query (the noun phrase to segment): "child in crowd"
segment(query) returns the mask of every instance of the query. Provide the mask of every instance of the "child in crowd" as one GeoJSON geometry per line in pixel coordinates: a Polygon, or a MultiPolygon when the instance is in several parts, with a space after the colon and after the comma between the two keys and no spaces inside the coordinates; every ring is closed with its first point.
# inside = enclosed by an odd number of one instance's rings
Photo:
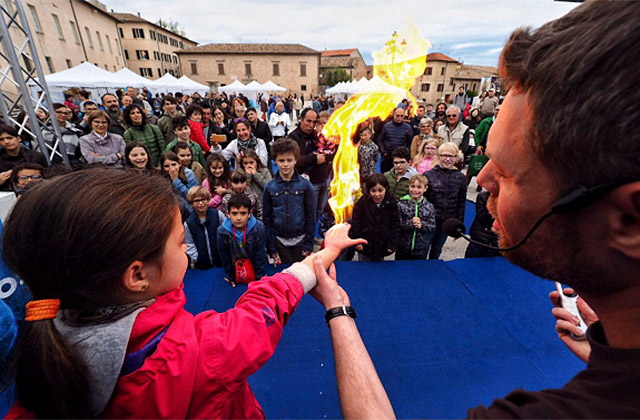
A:
{"type": "Polygon", "coordinates": [[[191,129],[189,121],[186,117],[179,115],[172,120],[174,134],[177,136],[174,140],[167,144],[165,151],[172,151],[178,142],[183,142],[188,144],[192,154],[192,159],[204,166],[206,163],[202,149],[200,145],[191,140],[190,136],[191,134],[191,129]]]}
{"type": "Polygon", "coordinates": [[[430,170],[434,165],[435,157],[436,159],[437,150],[440,144],[437,139],[431,138],[422,141],[419,148],[419,152],[415,155],[412,162],[412,166],[416,169],[417,173],[422,174],[425,172],[430,170]]]}
{"type": "Polygon", "coordinates": [[[352,234],[356,237],[361,237],[367,240],[367,244],[356,246],[360,261],[378,261],[395,252],[399,230],[399,220],[397,202],[389,190],[389,183],[386,177],[379,173],[374,173],[365,180],[365,188],[366,192],[356,203],[353,210],[352,225],[352,234]]]}
{"type": "Polygon", "coordinates": [[[359,139],[358,152],[358,161],[360,169],[360,181],[362,185],[367,177],[376,172],[376,167],[379,155],[379,148],[371,139],[373,134],[372,129],[367,125],[362,125],[357,134],[359,139]]]}
{"type": "Polygon", "coordinates": [[[181,207],[184,221],[188,217],[193,210],[191,208],[188,204],[187,195],[189,189],[198,185],[197,181],[194,174],[190,169],[181,167],[178,157],[172,152],[164,152],[160,158],[160,174],[169,180],[170,180],[180,200],[181,207]]]}
{"type": "Polygon", "coordinates": [[[232,309],[220,314],[210,309],[195,316],[185,310],[185,296],[182,283],[188,262],[183,241],[183,228],[174,192],[168,184],[148,176],[104,169],[89,169],[59,177],[33,189],[19,200],[7,221],[3,234],[2,256],[9,268],[25,282],[34,297],[29,303],[22,337],[15,352],[17,402],[7,417],[14,418],[263,418],[264,414],[246,380],[269,360],[276,348],[284,327],[304,295],[319,284],[317,298],[324,307],[334,307],[335,298],[323,292],[334,285],[324,272],[343,249],[362,242],[348,239],[348,225],[337,225],[329,234],[325,249],[280,273],[252,284],[232,309]]]}
{"type": "Polygon", "coordinates": [[[389,185],[389,190],[396,200],[398,200],[408,194],[409,190],[409,178],[417,173],[413,167],[409,166],[410,160],[410,152],[408,148],[403,146],[401,146],[392,151],[393,164],[393,168],[384,174],[388,181],[389,185]]]}
{"type": "Polygon", "coordinates": [[[193,155],[189,146],[187,143],[180,141],[174,147],[172,151],[177,155],[180,161],[181,166],[185,168],[191,169],[194,173],[199,184],[201,184],[206,177],[206,173],[203,166],[200,163],[193,160],[193,155]]]}
{"type": "Polygon", "coordinates": [[[152,164],[147,147],[144,143],[135,141],[127,144],[125,148],[125,169],[132,170],[150,175],[156,175],[156,170],[152,164]]]}
{"type": "Polygon", "coordinates": [[[398,210],[400,221],[400,230],[395,258],[397,260],[422,260],[426,259],[428,251],[435,233],[435,211],[433,205],[427,201],[424,195],[428,187],[428,179],[423,175],[418,174],[412,176],[409,180],[409,194],[401,198],[398,204],[398,210]]]}
{"type": "Polygon", "coordinates": [[[242,258],[247,258],[252,266],[255,276],[255,280],[259,280],[264,276],[267,263],[265,229],[263,223],[252,215],[252,203],[247,195],[240,193],[233,193],[228,201],[228,209],[226,213],[228,217],[218,229],[217,234],[217,245],[227,277],[224,279],[235,287],[236,279],[235,274],[235,260],[242,258]]]}
{"type": "Polygon", "coordinates": [[[313,242],[315,227],[315,198],[312,184],[296,172],[295,165],[300,153],[299,144],[288,138],[282,138],[273,143],[272,152],[279,170],[274,179],[266,184],[263,198],[264,216],[264,221],[267,237],[267,250],[275,262],[291,263],[300,261],[313,251],[313,242]]]}
{"type": "Polygon", "coordinates": [[[258,195],[260,202],[262,202],[263,193],[266,185],[272,178],[271,172],[266,168],[265,168],[256,152],[252,149],[246,149],[243,153],[241,160],[241,164],[247,176],[247,185],[249,189],[253,191],[258,195]]]}
{"type": "Polygon", "coordinates": [[[202,186],[208,189],[211,195],[209,206],[210,207],[218,209],[222,202],[223,197],[231,192],[228,188],[229,169],[227,161],[220,155],[215,153],[208,156],[207,159],[205,168],[207,173],[207,178],[203,181],[202,186]]]}
{"type": "Polygon", "coordinates": [[[12,184],[16,195],[20,195],[26,186],[35,183],[41,182],[44,178],[44,167],[40,164],[28,162],[23,162],[15,167],[12,172],[11,177],[12,184]]]}
{"type": "Polygon", "coordinates": [[[225,217],[223,213],[216,209],[207,207],[211,196],[208,190],[201,186],[195,186],[190,189],[187,194],[187,200],[194,210],[184,223],[185,233],[185,243],[187,247],[186,253],[189,256],[192,268],[207,269],[213,267],[222,267],[222,263],[218,252],[217,243],[217,231],[224,221],[225,217]]]}
{"type": "Polygon", "coordinates": [[[317,147],[319,154],[334,155],[337,153],[338,145],[326,138],[322,131],[327,122],[331,115],[326,111],[322,111],[319,115],[315,129],[316,129],[317,147]]]}
{"type": "Polygon", "coordinates": [[[190,127],[190,134],[189,138],[194,142],[200,146],[203,151],[207,153],[210,151],[210,147],[207,141],[204,136],[203,129],[202,117],[203,111],[202,107],[198,105],[189,105],[185,111],[186,116],[188,119],[188,123],[190,127]]]}
{"type": "Polygon", "coordinates": [[[229,180],[232,193],[224,196],[220,207],[220,211],[226,214],[228,210],[227,204],[231,198],[233,194],[241,193],[247,196],[250,200],[252,205],[252,209],[254,209],[254,214],[257,219],[262,220],[263,211],[262,202],[255,192],[247,188],[247,177],[245,171],[242,169],[234,169],[229,176],[229,180]]]}

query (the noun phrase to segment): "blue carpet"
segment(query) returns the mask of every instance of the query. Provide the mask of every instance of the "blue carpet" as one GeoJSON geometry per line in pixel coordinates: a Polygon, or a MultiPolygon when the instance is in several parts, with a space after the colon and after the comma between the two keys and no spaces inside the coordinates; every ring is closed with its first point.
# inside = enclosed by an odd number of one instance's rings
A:
{"type": "MultiPolygon", "coordinates": [[[[500,258],[450,261],[416,261],[371,263],[347,262],[338,264],[338,281],[347,290],[358,313],[357,324],[399,418],[440,418],[463,417],[469,407],[486,404],[518,387],[535,390],[562,385],[584,366],[557,339],[547,296],[553,285],[530,274],[500,258]]],[[[341,418],[335,380],[333,359],[328,330],[323,319],[323,308],[310,297],[305,297],[288,324],[275,356],[249,381],[268,418],[341,418]]],[[[231,308],[246,286],[231,287],[223,281],[222,269],[207,271],[189,271],[186,277],[187,309],[194,313],[207,309],[221,311],[231,308]]]]}

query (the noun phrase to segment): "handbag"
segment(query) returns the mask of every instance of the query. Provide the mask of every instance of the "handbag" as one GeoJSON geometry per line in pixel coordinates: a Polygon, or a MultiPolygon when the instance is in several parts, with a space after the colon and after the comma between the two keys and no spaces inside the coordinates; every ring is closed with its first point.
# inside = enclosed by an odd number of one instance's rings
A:
{"type": "Polygon", "coordinates": [[[489,159],[487,155],[472,155],[470,158],[467,176],[477,176],[486,164],[489,159]]]}
{"type": "Polygon", "coordinates": [[[246,284],[250,283],[256,280],[255,277],[255,273],[251,262],[245,253],[246,247],[246,239],[247,227],[245,227],[243,237],[243,257],[238,258],[238,253],[236,250],[236,229],[234,225],[233,232],[234,255],[235,283],[246,284]]]}

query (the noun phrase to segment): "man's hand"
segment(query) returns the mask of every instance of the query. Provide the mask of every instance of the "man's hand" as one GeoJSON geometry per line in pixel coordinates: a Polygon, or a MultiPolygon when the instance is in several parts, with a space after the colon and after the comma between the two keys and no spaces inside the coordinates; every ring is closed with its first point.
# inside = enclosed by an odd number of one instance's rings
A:
{"type": "MultiPolygon", "coordinates": [[[[549,295],[551,302],[555,306],[552,310],[552,314],[556,320],[555,328],[559,338],[576,356],[585,362],[589,359],[591,348],[589,342],[585,340],[574,340],[571,335],[581,336],[582,332],[578,327],[579,323],[579,319],[568,311],[561,307],[560,296],[557,291],[553,291],[549,295]]],[[[577,303],[578,309],[587,326],[589,326],[598,320],[598,317],[588,304],[579,296],[577,303]]],[[[570,288],[564,288],[564,294],[573,294],[574,290],[570,288]]]]}
{"type": "Polygon", "coordinates": [[[352,246],[360,246],[368,242],[364,239],[351,239],[348,235],[351,225],[346,223],[345,223],[335,225],[325,233],[325,249],[330,247],[337,248],[340,252],[343,250],[352,246]]]}
{"type": "Polygon", "coordinates": [[[9,171],[0,172],[0,184],[2,184],[6,183],[9,178],[11,177],[12,171],[13,170],[7,170],[9,171]]]}
{"type": "Polygon", "coordinates": [[[349,298],[345,291],[339,286],[336,280],[336,269],[334,264],[331,264],[328,275],[324,268],[322,260],[319,256],[315,256],[313,261],[317,284],[309,293],[312,296],[327,310],[339,306],[349,306],[350,302],[349,298]]]}
{"type": "Polygon", "coordinates": [[[325,163],[326,161],[326,156],[323,154],[316,154],[317,164],[320,165],[325,163]]]}

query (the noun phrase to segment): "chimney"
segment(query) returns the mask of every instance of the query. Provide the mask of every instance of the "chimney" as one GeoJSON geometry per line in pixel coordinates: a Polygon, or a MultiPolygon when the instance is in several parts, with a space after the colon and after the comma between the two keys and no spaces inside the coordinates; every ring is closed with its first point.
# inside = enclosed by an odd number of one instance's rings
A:
{"type": "Polygon", "coordinates": [[[138,17],[142,17],[141,16],[140,12],[136,13],[138,14],[138,17]]]}

